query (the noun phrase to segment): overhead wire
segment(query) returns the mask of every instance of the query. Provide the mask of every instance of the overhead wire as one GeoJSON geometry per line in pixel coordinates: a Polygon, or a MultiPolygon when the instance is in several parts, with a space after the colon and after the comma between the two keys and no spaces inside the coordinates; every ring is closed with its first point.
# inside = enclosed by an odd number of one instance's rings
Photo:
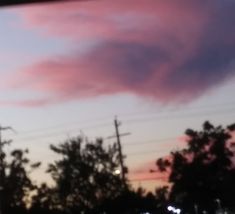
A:
{"type": "Polygon", "coordinates": [[[169,151],[171,149],[167,148],[163,148],[165,149],[152,150],[144,151],[142,150],[138,152],[128,153],[126,155],[127,157],[132,156],[137,156],[149,154],[155,154],[159,152],[169,151]]]}
{"type": "MultiPolygon", "coordinates": [[[[182,108],[182,106],[180,107],[175,107],[168,109],[167,110],[167,106],[164,106],[160,109],[159,109],[157,114],[162,113],[167,113],[165,114],[173,113],[179,111],[177,112],[185,111],[183,112],[190,110],[196,110],[212,108],[214,109],[220,107],[234,107],[235,103],[235,102],[230,102],[228,103],[222,103],[216,104],[216,103],[212,105],[205,105],[193,107],[187,107],[182,108]]],[[[146,114],[146,112],[140,111],[136,112],[127,113],[123,114],[119,114],[119,116],[126,116],[124,117],[133,116],[145,116],[146,114]]],[[[149,115],[156,115],[156,112],[148,112],[149,115]]]]}
{"type": "MultiPolygon", "coordinates": [[[[152,181],[159,180],[165,180],[165,177],[157,176],[159,177],[143,178],[135,178],[129,180],[132,182],[147,181],[154,180],[152,181]]],[[[59,133],[57,132],[55,132],[50,134],[44,135],[46,134],[31,137],[27,138],[23,138],[22,140],[32,140],[36,138],[45,138],[53,136],[54,136],[59,133]]],[[[153,119],[153,120],[150,118],[137,118],[135,119],[128,119],[124,122],[130,123],[131,122],[138,122],[151,121],[155,121],[156,119],[156,118],[153,119]]],[[[147,151],[145,152],[141,151],[141,153],[135,152],[137,153],[131,153],[127,155],[135,155],[155,153],[164,150],[158,150],[154,151],[150,150],[152,151],[147,151]]],[[[141,143],[142,144],[150,144],[158,142],[164,142],[164,140],[160,140],[155,139],[157,140],[146,141],[141,143]]],[[[21,1],[24,2],[28,3],[39,2],[43,2],[56,1],[54,0],[43,0],[43,1],[30,0],[28,1],[21,1]]],[[[228,111],[229,110],[224,111],[226,110],[222,111],[219,111],[219,113],[226,114],[231,114],[231,112],[235,113],[234,110],[228,111]]],[[[128,146],[134,146],[139,145],[141,144],[136,142],[133,143],[127,143],[123,145],[128,146]]],[[[218,114],[218,111],[214,111],[216,112],[207,112],[204,114],[210,115],[214,114],[218,114]]],[[[182,116],[177,116],[181,118],[181,119],[186,117],[187,118],[188,118],[187,114],[182,116]]],[[[195,115],[190,115],[190,117],[199,116],[201,116],[201,114],[193,114],[195,115]]],[[[82,129],[73,129],[68,131],[71,132],[80,130],[82,129]]],[[[91,126],[94,128],[97,128],[102,126],[103,125],[99,125],[95,126],[91,126]]],[[[0,6],[2,6],[6,1],[4,1],[0,3],[0,6]]],[[[157,119],[166,119],[168,118],[160,118],[158,117],[157,119]]],[[[107,124],[103,126],[108,126],[111,124],[107,124]]],[[[167,140],[174,140],[169,138],[168,138],[167,140]]],[[[81,128],[84,129],[89,129],[89,127],[87,128],[81,128]]],[[[169,111],[171,112],[175,112],[175,110],[173,111],[169,111]]],[[[141,116],[139,113],[137,116],[141,116]]],[[[44,128],[45,131],[48,128],[44,128]]],[[[15,4],[19,1],[14,1],[17,2],[13,4],[15,4]]],[[[153,113],[152,115],[157,115],[153,113]]],[[[127,115],[130,116],[131,116],[131,114],[127,115]]],[[[4,4],[8,4],[10,3],[6,3],[4,4]]],[[[134,115],[133,113],[132,117],[134,115]]],[[[30,131],[28,132],[29,134],[30,132],[30,131]]],[[[23,132],[26,133],[28,133],[27,132],[23,132]]]]}
{"type": "Polygon", "coordinates": [[[173,140],[176,140],[178,136],[173,137],[169,138],[153,139],[145,141],[141,141],[137,142],[139,141],[123,143],[124,148],[126,146],[139,146],[145,144],[145,145],[148,144],[155,144],[159,142],[165,142],[173,140]]]}
{"type": "MultiPolygon", "coordinates": [[[[101,117],[103,118],[98,118],[90,120],[79,121],[75,121],[67,123],[62,123],[52,126],[51,126],[40,128],[28,130],[24,130],[20,132],[26,135],[34,133],[43,132],[46,130],[56,130],[58,128],[64,128],[64,126],[77,125],[79,124],[79,127],[82,124],[91,124],[92,122],[92,125],[86,126],[81,129],[84,129],[95,128],[99,126],[100,124],[102,127],[102,124],[96,123],[94,123],[94,121],[97,122],[105,122],[109,121],[106,119],[109,117],[101,117]]],[[[109,120],[110,122],[110,119],[109,120]]]]}
{"type": "Polygon", "coordinates": [[[127,124],[131,123],[142,122],[152,122],[162,120],[167,120],[180,119],[184,119],[198,117],[206,115],[207,116],[215,115],[228,114],[235,114],[235,111],[234,106],[232,109],[228,109],[219,111],[196,112],[193,113],[195,114],[191,114],[175,115],[171,115],[163,116],[163,117],[155,115],[151,115],[151,119],[150,117],[130,119],[123,120],[123,122],[127,123],[127,124]]]}
{"type": "MultiPolygon", "coordinates": [[[[140,118],[128,119],[123,119],[123,122],[128,124],[130,123],[149,122],[157,122],[160,120],[164,120],[171,119],[169,120],[177,119],[181,119],[197,117],[205,115],[208,115],[206,116],[217,114],[215,115],[226,114],[233,114],[235,113],[234,108],[233,109],[221,110],[220,111],[194,112],[194,114],[183,114],[162,116],[162,117],[156,114],[156,116],[155,117],[151,116],[151,119],[149,116],[140,118]]],[[[55,136],[55,137],[59,135],[57,134],[63,134],[71,132],[79,132],[80,130],[97,129],[99,128],[111,126],[111,123],[105,123],[101,124],[97,124],[93,126],[89,126],[81,128],[71,129],[53,132],[48,132],[47,134],[35,135],[29,137],[25,137],[21,138],[22,137],[17,137],[17,139],[26,140],[36,140],[55,136]]]]}
{"type": "MultiPolygon", "coordinates": [[[[21,133],[27,134],[44,131],[50,129],[63,128],[63,126],[76,125],[83,123],[95,122],[100,121],[105,121],[109,120],[110,116],[105,116],[105,117],[82,121],[75,121],[67,123],[62,123],[57,125],[46,127],[36,129],[21,131],[21,133]]],[[[169,113],[175,112],[180,109],[177,107],[174,108],[169,110],[160,110],[156,113],[157,112],[149,113],[148,111],[146,115],[146,112],[139,112],[123,114],[119,114],[119,116],[132,117],[138,116],[138,117],[142,116],[146,117],[147,116],[152,116],[157,115],[161,116],[160,114],[165,113],[169,115],[169,113]]],[[[221,104],[211,105],[197,106],[199,107],[189,108],[185,107],[184,111],[185,113],[185,110],[195,110],[199,109],[212,108],[213,106],[213,110],[215,107],[222,106],[226,106],[231,105],[232,109],[235,104],[235,101],[234,103],[232,102],[233,103],[221,104]]],[[[161,115],[163,116],[165,115],[161,115]]]]}
{"type": "Polygon", "coordinates": [[[29,140],[33,140],[37,139],[35,140],[51,137],[57,137],[59,135],[66,135],[67,133],[74,132],[80,133],[82,130],[86,130],[95,129],[106,127],[111,125],[111,123],[102,123],[104,124],[101,124],[97,125],[99,124],[92,126],[86,126],[82,128],[77,128],[66,130],[57,131],[51,132],[46,133],[48,134],[35,135],[27,137],[18,137],[18,140],[28,141],[29,140]]]}

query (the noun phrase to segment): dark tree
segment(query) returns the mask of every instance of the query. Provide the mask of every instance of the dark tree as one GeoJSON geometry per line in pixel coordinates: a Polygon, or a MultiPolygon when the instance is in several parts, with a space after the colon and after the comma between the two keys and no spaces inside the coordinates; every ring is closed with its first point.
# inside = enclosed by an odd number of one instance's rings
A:
{"type": "Polygon", "coordinates": [[[58,200],[58,204],[53,205],[70,213],[77,213],[88,212],[101,204],[106,200],[115,198],[122,194],[127,184],[128,183],[123,184],[120,176],[115,174],[115,170],[121,167],[120,166],[117,145],[115,144],[105,149],[101,139],[96,140],[96,142],[83,142],[82,138],[76,138],[70,139],[58,146],[51,145],[51,150],[61,156],[61,159],[49,165],[48,173],[51,173],[56,185],[55,190],[55,196],[58,200]]]}
{"type": "Polygon", "coordinates": [[[121,195],[115,198],[111,199],[107,199],[101,206],[94,210],[94,214],[100,213],[115,214],[131,214],[150,213],[166,213],[164,212],[159,212],[163,209],[161,209],[161,205],[154,194],[150,192],[146,192],[144,189],[140,188],[135,191],[136,190],[127,190],[121,195]]]}
{"type": "Polygon", "coordinates": [[[184,207],[184,209],[190,211],[195,204],[201,209],[212,211],[216,204],[216,200],[219,200],[223,206],[230,207],[234,206],[235,184],[234,182],[235,178],[235,169],[233,159],[234,153],[231,133],[234,131],[235,126],[233,125],[224,128],[221,126],[214,127],[210,122],[204,122],[202,131],[197,131],[190,129],[186,130],[186,134],[188,137],[187,145],[185,149],[177,151],[171,153],[170,158],[162,158],[157,161],[157,166],[160,171],[169,171],[169,181],[172,185],[169,197],[170,201],[184,207]]]}
{"type": "Polygon", "coordinates": [[[155,202],[157,205],[157,213],[161,214],[165,214],[166,212],[167,207],[168,203],[168,201],[169,187],[167,186],[162,186],[164,187],[160,187],[156,189],[155,194],[156,202],[155,202]]]}
{"type": "Polygon", "coordinates": [[[7,157],[5,153],[2,153],[2,157],[1,188],[2,188],[1,193],[2,199],[1,203],[2,213],[25,213],[30,202],[30,195],[31,191],[35,189],[36,186],[33,184],[28,174],[35,168],[39,167],[40,163],[31,164],[29,159],[26,158],[27,150],[24,151],[19,149],[20,150],[15,150],[11,152],[9,160],[7,162],[7,157]]]}
{"type": "Polygon", "coordinates": [[[30,214],[42,214],[40,213],[47,214],[57,214],[62,213],[61,210],[61,206],[58,206],[60,202],[55,188],[49,188],[47,184],[43,183],[38,187],[36,189],[36,193],[32,198],[30,212],[30,214]]]}

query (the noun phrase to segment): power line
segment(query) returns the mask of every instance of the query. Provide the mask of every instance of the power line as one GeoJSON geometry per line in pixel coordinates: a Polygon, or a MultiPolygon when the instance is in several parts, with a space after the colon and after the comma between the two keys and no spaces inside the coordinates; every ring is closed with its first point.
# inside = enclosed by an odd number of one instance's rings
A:
{"type": "MultiPolygon", "coordinates": [[[[158,113],[155,113],[143,116],[140,118],[134,118],[126,119],[125,121],[126,123],[141,122],[151,122],[157,120],[181,119],[197,117],[198,116],[208,115],[221,114],[228,114],[235,113],[234,108],[225,110],[224,109],[211,112],[212,111],[200,112],[193,112],[184,114],[180,113],[180,114],[169,115],[169,111],[168,113],[167,111],[168,115],[162,115],[158,113]]],[[[44,130],[52,129],[53,130],[60,127],[63,129],[64,127],[62,126],[68,126],[70,123],[64,123],[65,124],[61,124],[44,128],[35,129],[27,131],[22,131],[23,135],[26,135],[37,132],[44,132],[44,130]]],[[[79,130],[88,129],[93,129],[105,126],[109,126],[111,124],[107,123],[101,123],[103,124],[98,124],[86,127],[80,127],[79,130]]],[[[102,119],[91,120],[78,122],[71,123],[72,124],[76,125],[77,124],[86,123],[90,121],[105,121],[107,117],[105,117],[102,119]]],[[[74,129],[66,131],[69,132],[74,130],[76,129],[74,129]]],[[[58,132],[61,133],[61,131],[55,132],[56,136],[58,132]]],[[[38,135],[33,135],[34,137],[38,137],[38,135]]],[[[40,138],[43,135],[39,135],[40,138]]],[[[51,133],[55,133],[53,132],[48,132],[51,133]]],[[[51,137],[51,135],[48,136],[51,137]]],[[[205,105],[204,108],[206,107],[205,105]]],[[[140,116],[142,115],[137,115],[140,116]]],[[[76,131],[78,130],[77,128],[76,131]]],[[[43,137],[44,139],[44,134],[43,137]]]]}
{"type": "MultiPolygon", "coordinates": [[[[212,109],[214,109],[218,107],[224,106],[231,107],[233,108],[235,104],[235,102],[231,102],[229,103],[224,103],[209,105],[205,105],[194,107],[184,107],[184,109],[182,109],[179,107],[175,107],[168,110],[167,111],[165,105],[164,108],[159,110],[158,113],[159,115],[159,111],[161,113],[168,113],[166,114],[179,111],[183,110],[184,112],[188,110],[209,109],[207,108],[212,109]]],[[[145,112],[136,112],[134,113],[120,114],[120,116],[127,116],[125,117],[132,116],[139,116],[146,115],[145,112]]],[[[149,112],[147,113],[150,115],[156,115],[156,113],[153,113],[155,112],[149,114],[149,112]]]]}
{"type": "Polygon", "coordinates": [[[125,120],[125,123],[131,123],[136,122],[134,123],[141,122],[152,122],[162,120],[164,120],[169,119],[167,120],[180,119],[191,118],[203,116],[205,115],[208,116],[216,114],[216,115],[221,114],[235,114],[235,112],[234,108],[232,109],[231,109],[220,111],[216,111],[210,112],[212,111],[202,112],[196,112],[193,114],[187,114],[179,115],[171,116],[173,115],[168,115],[164,117],[157,116],[153,118],[154,115],[151,116],[151,118],[147,117],[140,118],[130,119],[125,120]]]}
{"type": "Polygon", "coordinates": [[[122,156],[125,156],[123,157],[127,156],[127,158],[131,156],[139,156],[149,154],[156,154],[160,152],[166,152],[170,151],[169,152],[173,150],[169,148],[164,148],[166,149],[151,150],[144,151],[142,150],[138,152],[129,153],[128,155],[128,153],[122,156]]]}
{"type": "MultiPolygon", "coordinates": [[[[48,138],[53,137],[58,137],[58,135],[64,135],[69,132],[80,132],[81,128],[77,129],[71,129],[66,131],[52,132],[46,135],[45,134],[39,135],[35,135],[28,137],[19,137],[16,139],[15,140],[27,141],[31,141],[48,138]]],[[[131,119],[124,121],[127,123],[133,123],[152,122],[157,120],[157,121],[165,119],[174,119],[174,117],[170,116],[172,117],[163,117],[147,118],[143,118],[135,119],[129,120],[131,119]]],[[[223,114],[227,114],[235,113],[234,110],[235,109],[230,109],[230,111],[223,111],[203,112],[203,113],[207,115],[207,116],[210,115],[216,114],[217,115],[222,113],[223,114]]],[[[102,128],[103,127],[110,126],[109,122],[104,124],[97,124],[94,126],[92,126],[84,127],[82,130],[102,128]]],[[[201,112],[197,112],[197,114],[191,115],[176,115],[181,119],[186,118],[190,118],[195,117],[202,116],[202,112],[201,112]]],[[[175,118],[177,118],[176,116],[175,118]]],[[[137,143],[136,144],[137,146],[137,143]]]]}
{"type": "Polygon", "coordinates": [[[167,142],[172,140],[176,140],[178,136],[174,136],[176,137],[167,138],[157,139],[153,139],[145,141],[133,142],[129,142],[122,145],[127,146],[142,146],[144,143],[144,145],[149,144],[155,144],[159,142],[167,142]]]}
{"type": "MultiPolygon", "coordinates": [[[[151,121],[158,119],[166,119],[189,118],[194,117],[207,115],[222,114],[235,113],[233,106],[231,109],[225,109],[214,111],[193,112],[193,115],[191,111],[191,113],[182,113],[174,115],[160,115],[157,113],[146,115],[144,116],[146,117],[136,118],[132,118],[124,120],[128,123],[130,122],[134,122],[151,121]],[[154,118],[151,117],[155,116],[154,117],[154,118]]],[[[48,130],[48,128],[41,128],[43,129],[38,129],[27,131],[23,131],[23,133],[28,133],[39,132],[44,130],[48,130]]],[[[97,125],[85,127],[79,129],[85,129],[96,128],[100,126],[99,124],[95,124],[97,125]]],[[[56,126],[52,126],[52,128],[58,127],[62,125],[63,124],[56,126]]],[[[109,125],[107,122],[106,125],[109,125]]],[[[170,112],[165,112],[168,113],[170,112]]],[[[84,122],[79,122],[82,123],[84,122]]]]}
{"type": "MultiPolygon", "coordinates": [[[[156,154],[161,152],[165,152],[171,150],[170,148],[163,148],[165,149],[151,150],[146,151],[140,150],[142,151],[129,153],[126,154],[127,158],[131,156],[140,156],[148,154],[156,154]]],[[[161,142],[165,142],[163,141],[161,140],[161,142]]],[[[157,142],[156,140],[155,142],[157,142]]]]}
{"type": "Polygon", "coordinates": [[[89,126],[81,128],[79,128],[79,127],[75,129],[76,128],[68,130],[64,130],[52,132],[48,132],[48,134],[34,135],[27,137],[22,137],[20,138],[19,136],[18,140],[32,140],[40,138],[45,138],[58,136],[59,134],[63,134],[63,135],[70,132],[80,132],[82,130],[87,130],[101,128],[106,127],[111,125],[108,123],[104,123],[102,124],[98,124],[93,126],[89,126]]]}
{"type": "Polygon", "coordinates": [[[127,158],[129,156],[136,156],[150,154],[154,154],[160,152],[168,151],[171,149],[167,148],[166,149],[152,150],[145,151],[137,152],[126,154],[127,158]]]}
{"type": "MultiPolygon", "coordinates": [[[[105,124],[87,127],[68,130],[67,131],[53,132],[47,135],[33,135],[32,137],[20,138],[22,140],[36,140],[39,138],[44,138],[56,136],[62,132],[68,132],[90,129],[94,129],[102,127],[109,126],[110,124],[106,123],[108,124],[105,124]]],[[[156,117],[154,118],[145,118],[133,119],[125,120],[126,123],[130,123],[147,122],[152,122],[162,120],[171,119],[169,120],[176,119],[177,119],[177,117],[170,117],[172,118],[166,117],[156,117]]],[[[217,115],[222,113],[223,114],[228,114],[235,113],[233,108],[231,111],[219,112],[218,111],[214,112],[204,112],[207,116],[216,114],[217,115]]],[[[178,116],[178,119],[193,118],[193,117],[204,116],[201,114],[196,114],[192,115],[176,115],[178,116]]],[[[199,113],[201,113],[200,111],[199,113]]]]}
{"type": "MultiPolygon", "coordinates": [[[[131,182],[144,181],[149,181],[153,180],[151,181],[164,180],[164,182],[167,178],[167,176],[156,176],[154,177],[149,177],[137,178],[133,178],[127,179],[131,182]]],[[[46,167],[42,167],[44,168],[40,167],[40,169],[47,171],[48,168],[46,167]]]]}
{"type": "MultiPolygon", "coordinates": [[[[63,126],[69,126],[70,124],[73,125],[88,123],[95,121],[107,121],[109,117],[110,116],[105,116],[105,117],[89,120],[81,121],[77,121],[66,123],[62,123],[58,125],[51,126],[35,129],[23,131],[21,131],[21,133],[28,134],[38,132],[44,132],[44,130],[53,129],[59,128],[59,127],[63,128],[63,126]]],[[[132,116],[130,117],[137,116],[143,116],[151,117],[155,115],[157,116],[157,115],[162,116],[159,113],[165,113],[169,114],[170,113],[175,112],[179,109],[177,108],[172,109],[167,111],[158,111],[158,113],[154,113],[146,114],[135,113],[133,114],[129,113],[120,115],[127,117],[132,116]]],[[[222,105],[217,104],[215,105],[201,106],[193,108],[186,108],[186,110],[190,109],[191,110],[207,108],[211,108],[215,109],[215,107],[220,106],[226,106],[231,105],[232,109],[235,103],[228,103],[227,105],[225,104],[220,104],[222,105]]],[[[134,120],[139,118],[133,118],[134,120]]],[[[164,115],[162,115],[163,116],[164,118],[164,115]]],[[[184,110],[185,112],[185,109],[184,110]]]]}
{"type": "MultiPolygon", "coordinates": [[[[106,124],[109,123],[105,121],[110,121],[108,116],[107,116],[100,118],[96,118],[89,120],[78,121],[78,120],[70,122],[65,123],[61,123],[59,124],[46,127],[34,129],[29,130],[25,130],[21,131],[21,133],[28,134],[40,132],[44,132],[44,131],[49,129],[50,130],[54,130],[60,128],[64,128],[64,126],[77,125],[75,126],[79,125],[80,126],[82,124],[91,124],[91,125],[83,127],[82,129],[89,129],[91,127],[96,127],[100,125],[100,123],[95,123],[98,122],[106,122],[106,124]]],[[[105,123],[101,123],[101,125],[103,124],[105,123]]]]}

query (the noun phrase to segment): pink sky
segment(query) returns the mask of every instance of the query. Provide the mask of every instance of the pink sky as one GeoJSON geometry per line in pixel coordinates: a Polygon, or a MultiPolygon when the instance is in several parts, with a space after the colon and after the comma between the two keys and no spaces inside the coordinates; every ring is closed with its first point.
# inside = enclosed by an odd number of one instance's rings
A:
{"type": "Polygon", "coordinates": [[[233,24],[230,18],[234,18],[233,12],[229,7],[229,2],[223,4],[210,1],[202,4],[202,1],[190,1],[182,0],[181,2],[145,0],[131,0],[125,1],[121,0],[117,2],[105,1],[78,3],[74,2],[68,3],[34,6],[25,7],[16,11],[24,20],[22,27],[36,30],[45,37],[60,38],[68,41],[69,45],[73,47],[70,53],[55,55],[23,68],[7,81],[7,88],[39,92],[44,94],[44,98],[15,102],[26,106],[50,104],[98,96],[127,93],[150,98],[165,103],[176,103],[192,101],[217,86],[231,79],[234,74],[234,66],[233,61],[235,41],[235,33],[232,29],[233,24]],[[87,50],[80,51],[81,43],[89,43],[87,50]]]}
{"type": "MultiPolygon", "coordinates": [[[[0,39],[1,48],[7,43],[6,52],[0,52],[0,66],[3,77],[0,81],[0,86],[2,92],[0,102],[1,108],[0,113],[3,120],[21,130],[38,129],[72,121],[77,118],[80,126],[83,120],[111,116],[122,114],[129,116],[137,111],[136,117],[140,117],[137,112],[145,111],[149,120],[161,111],[165,111],[165,120],[157,117],[155,123],[142,124],[138,127],[124,120],[124,124],[129,124],[123,129],[132,132],[132,136],[122,141],[146,141],[151,138],[155,139],[182,136],[186,127],[198,128],[207,117],[215,119],[217,123],[230,123],[233,118],[229,115],[220,118],[218,114],[210,117],[206,114],[190,119],[179,116],[180,122],[173,119],[175,114],[167,110],[172,107],[181,109],[181,115],[186,111],[182,106],[189,106],[196,109],[201,105],[211,105],[210,110],[216,108],[217,104],[230,101],[233,95],[232,86],[218,92],[218,88],[222,86],[233,85],[235,71],[234,67],[235,45],[234,11],[235,3],[231,1],[210,0],[206,2],[202,0],[193,1],[189,0],[172,1],[168,0],[161,1],[155,0],[100,0],[102,1],[75,2],[25,6],[9,10],[10,22],[8,26],[10,30],[5,39],[8,43],[0,39]]],[[[131,169],[130,178],[139,178],[155,176],[148,173],[149,168],[155,162],[157,155],[166,155],[165,149],[179,148],[185,138],[148,146],[143,143],[140,147],[125,148],[125,153],[134,152],[142,152],[146,147],[150,150],[159,149],[160,153],[138,157],[128,157],[127,161],[131,169]]],[[[51,161],[51,155],[40,147],[41,143],[40,138],[32,146],[35,150],[35,157],[41,158],[43,152],[51,161]]],[[[96,136],[108,136],[114,132],[112,128],[86,133],[96,136]]],[[[73,127],[65,125],[62,132],[67,134],[67,129],[73,127]]],[[[60,140],[59,136],[54,136],[56,142],[60,140]]]]}

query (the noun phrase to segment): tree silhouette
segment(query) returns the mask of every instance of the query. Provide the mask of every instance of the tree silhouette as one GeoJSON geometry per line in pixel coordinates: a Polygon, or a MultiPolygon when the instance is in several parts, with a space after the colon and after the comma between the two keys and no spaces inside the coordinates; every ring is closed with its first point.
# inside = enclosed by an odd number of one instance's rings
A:
{"type": "Polygon", "coordinates": [[[231,125],[226,128],[219,126],[215,127],[209,122],[204,122],[202,131],[196,131],[188,128],[185,133],[188,136],[187,147],[181,150],[171,152],[170,158],[162,158],[157,160],[157,166],[160,171],[169,171],[169,181],[172,185],[169,197],[169,200],[185,208],[184,209],[189,211],[196,205],[203,210],[207,210],[211,212],[215,206],[215,200],[219,199],[224,206],[230,207],[234,206],[235,184],[234,185],[235,173],[234,163],[232,159],[234,155],[232,139],[231,133],[235,130],[235,125],[231,125]]]}
{"type": "Polygon", "coordinates": [[[102,202],[101,206],[94,210],[94,214],[100,213],[115,214],[130,214],[151,213],[164,213],[166,212],[161,212],[162,210],[162,203],[158,199],[154,194],[150,192],[146,192],[144,189],[140,188],[136,189],[138,190],[133,190],[131,189],[127,190],[117,197],[112,199],[107,199],[103,204],[102,202]]]}
{"type": "Polygon", "coordinates": [[[54,205],[69,213],[80,213],[84,212],[87,213],[104,202],[105,200],[115,198],[122,194],[128,182],[123,183],[119,175],[115,175],[115,170],[120,167],[117,144],[114,144],[105,149],[103,145],[103,141],[101,139],[97,139],[94,143],[90,142],[84,142],[81,137],[69,139],[58,146],[51,145],[51,150],[61,156],[61,159],[50,165],[48,171],[52,176],[56,184],[55,191],[56,196],[58,199],[58,204],[54,205]]]}
{"type": "Polygon", "coordinates": [[[18,149],[10,152],[10,160],[7,160],[7,156],[3,151],[2,156],[2,166],[3,166],[1,179],[2,191],[2,202],[1,200],[2,208],[2,213],[21,213],[26,211],[26,208],[29,203],[31,191],[35,189],[35,185],[32,182],[29,176],[29,172],[36,168],[40,166],[40,163],[31,164],[30,160],[26,156],[29,150],[22,150],[18,149]]]}
{"type": "Polygon", "coordinates": [[[59,209],[58,205],[60,202],[56,193],[56,192],[55,188],[50,188],[45,182],[38,187],[36,189],[36,193],[32,198],[31,204],[30,213],[37,214],[42,214],[40,213],[49,214],[54,214],[61,213],[59,209]]]}

